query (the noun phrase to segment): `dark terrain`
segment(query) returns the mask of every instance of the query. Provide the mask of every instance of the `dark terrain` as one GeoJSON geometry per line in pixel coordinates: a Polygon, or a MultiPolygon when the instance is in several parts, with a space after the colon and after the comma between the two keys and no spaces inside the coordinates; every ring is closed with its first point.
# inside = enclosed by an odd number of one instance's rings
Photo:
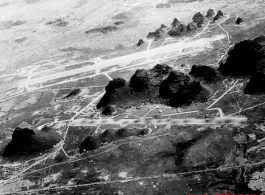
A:
{"type": "Polygon", "coordinates": [[[39,155],[39,153],[44,152],[50,149],[55,145],[61,140],[59,136],[51,132],[45,130],[41,131],[34,131],[30,129],[26,128],[22,129],[18,127],[14,131],[12,135],[12,140],[7,144],[2,153],[2,156],[7,157],[15,157],[31,155],[39,155]]]}
{"type": "Polygon", "coordinates": [[[205,102],[209,94],[205,88],[201,86],[199,82],[198,82],[181,72],[174,71],[168,66],[164,64],[158,64],[153,68],[149,70],[141,69],[137,70],[128,82],[121,78],[117,78],[109,82],[105,89],[106,93],[100,101],[97,106],[97,108],[105,108],[110,105],[115,105],[118,107],[123,107],[125,108],[134,105],[140,104],[145,102],[160,103],[168,104],[173,107],[179,107],[185,105],[189,105],[193,102],[205,102]]]}
{"type": "Polygon", "coordinates": [[[218,69],[224,76],[241,77],[248,77],[255,73],[264,69],[265,55],[265,50],[264,50],[262,37],[251,40],[244,40],[238,43],[228,52],[228,56],[226,62],[221,63],[218,69]]]}
{"type": "Polygon", "coordinates": [[[123,139],[128,138],[132,136],[140,136],[140,137],[148,134],[148,129],[137,129],[135,128],[133,129],[122,128],[117,130],[113,129],[106,129],[103,133],[93,136],[89,136],[84,139],[80,145],[79,150],[80,153],[82,153],[86,151],[95,150],[99,148],[105,144],[109,143],[123,139]]]}
{"type": "Polygon", "coordinates": [[[219,10],[216,15],[213,19],[213,21],[217,21],[218,20],[224,16],[221,10],[219,10]]]}
{"type": "Polygon", "coordinates": [[[214,82],[218,80],[219,76],[217,71],[213,68],[209,66],[203,65],[193,65],[190,72],[188,73],[191,75],[196,78],[203,79],[205,81],[210,82],[214,82]]]}

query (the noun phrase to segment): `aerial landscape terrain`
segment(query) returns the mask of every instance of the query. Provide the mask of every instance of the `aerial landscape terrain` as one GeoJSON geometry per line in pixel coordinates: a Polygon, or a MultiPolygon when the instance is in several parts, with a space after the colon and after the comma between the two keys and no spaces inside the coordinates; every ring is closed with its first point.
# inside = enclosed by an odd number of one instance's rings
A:
{"type": "Polygon", "coordinates": [[[75,0],[0,0],[0,7],[0,162],[0,195],[16,195],[21,194],[38,195],[42,194],[59,195],[162,195],[265,194],[265,0],[75,0]]]}

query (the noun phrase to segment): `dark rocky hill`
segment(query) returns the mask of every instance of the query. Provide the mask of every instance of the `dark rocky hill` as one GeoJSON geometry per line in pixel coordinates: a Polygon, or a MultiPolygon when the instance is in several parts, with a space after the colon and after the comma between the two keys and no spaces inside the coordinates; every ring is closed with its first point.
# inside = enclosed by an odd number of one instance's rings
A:
{"type": "Polygon", "coordinates": [[[201,27],[204,22],[204,16],[199,12],[195,14],[192,19],[194,23],[196,23],[198,27],[201,27]]]}
{"type": "Polygon", "coordinates": [[[180,21],[176,18],[174,18],[174,19],[171,25],[173,26],[171,27],[175,27],[179,25],[180,23],[180,21]]]}
{"type": "Polygon", "coordinates": [[[138,47],[142,45],[143,43],[144,45],[144,41],[141,39],[140,39],[137,44],[136,46],[138,47]]]}
{"type": "Polygon", "coordinates": [[[235,23],[239,25],[240,24],[245,21],[241,18],[239,17],[238,17],[235,23]]]}
{"type": "Polygon", "coordinates": [[[260,41],[253,39],[255,40],[245,40],[238,43],[228,52],[228,56],[226,62],[220,64],[219,70],[223,75],[228,76],[242,77],[243,76],[250,76],[256,72],[264,69],[265,63],[265,51],[263,46],[259,43],[260,41]]]}
{"type": "Polygon", "coordinates": [[[144,129],[130,128],[122,128],[120,129],[106,129],[103,133],[96,135],[89,136],[85,138],[82,142],[79,147],[79,152],[82,153],[86,152],[87,151],[92,151],[97,149],[104,145],[104,144],[109,143],[123,139],[128,138],[132,136],[136,136],[140,137],[148,134],[149,130],[145,128],[144,129]]]}
{"type": "Polygon", "coordinates": [[[221,10],[219,10],[213,20],[216,21],[220,19],[220,18],[224,16],[221,10]]]}
{"type": "Polygon", "coordinates": [[[201,78],[206,81],[211,82],[215,81],[219,78],[218,77],[216,70],[214,68],[204,65],[193,65],[189,74],[196,78],[201,78]]]}
{"type": "Polygon", "coordinates": [[[186,34],[187,28],[185,25],[181,24],[176,27],[172,27],[171,30],[168,31],[168,35],[172,37],[180,36],[184,34],[185,32],[186,34]]]}
{"type": "Polygon", "coordinates": [[[96,107],[105,109],[111,105],[115,105],[118,107],[130,107],[130,106],[146,102],[155,102],[159,103],[168,104],[173,107],[178,107],[184,105],[188,105],[194,102],[202,102],[206,101],[208,96],[207,92],[201,85],[201,84],[189,76],[183,73],[177,71],[173,71],[172,68],[164,64],[158,64],[153,68],[148,70],[142,69],[137,70],[131,78],[129,82],[123,81],[123,86],[111,91],[111,94],[108,89],[112,82],[110,82],[106,88],[106,94],[102,98],[96,107]]]}
{"type": "Polygon", "coordinates": [[[245,94],[249,94],[253,95],[264,94],[265,92],[265,74],[264,69],[263,71],[259,71],[253,74],[250,79],[249,82],[245,88],[244,91],[245,94]]]}
{"type": "Polygon", "coordinates": [[[193,31],[197,29],[197,24],[193,22],[190,22],[187,26],[187,30],[189,31],[193,31]]]}
{"type": "Polygon", "coordinates": [[[3,157],[22,156],[35,154],[39,154],[40,153],[50,149],[60,141],[60,137],[58,135],[54,134],[49,131],[34,131],[30,129],[26,128],[22,129],[18,127],[14,131],[12,135],[12,140],[7,144],[2,153],[3,157]]]}
{"type": "Polygon", "coordinates": [[[148,39],[152,39],[157,40],[165,37],[166,33],[166,26],[162,24],[155,32],[149,32],[149,34],[147,36],[148,39]]]}
{"type": "Polygon", "coordinates": [[[209,9],[207,12],[206,17],[208,18],[213,17],[215,13],[213,9],[209,9]]]}

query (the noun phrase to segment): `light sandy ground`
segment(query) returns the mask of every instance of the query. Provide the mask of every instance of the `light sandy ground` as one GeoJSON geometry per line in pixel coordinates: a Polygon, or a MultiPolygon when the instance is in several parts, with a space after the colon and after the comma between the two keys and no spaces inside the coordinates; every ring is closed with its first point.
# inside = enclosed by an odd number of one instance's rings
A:
{"type": "MultiPolygon", "coordinates": [[[[83,59],[88,59],[101,55],[101,51],[105,51],[115,48],[118,44],[125,45],[133,48],[139,38],[144,38],[148,32],[153,31],[159,27],[162,23],[167,25],[171,23],[175,16],[183,23],[188,23],[196,12],[201,11],[204,15],[210,7],[216,10],[221,9],[225,12],[229,12],[243,2],[237,0],[229,1],[214,1],[206,0],[202,2],[197,1],[189,3],[177,3],[169,9],[159,9],[155,8],[156,4],[161,3],[161,0],[150,1],[130,0],[125,2],[121,0],[112,1],[104,0],[100,1],[94,0],[82,0],[78,1],[66,0],[62,1],[48,0],[16,0],[12,1],[2,0],[0,7],[0,19],[1,17],[0,32],[0,50],[1,54],[0,61],[0,66],[6,71],[16,71],[18,69],[33,65],[52,66],[66,65],[72,62],[77,62],[83,59]],[[113,25],[113,22],[126,19],[126,25],[120,27],[117,33],[111,33],[107,35],[86,35],[84,31],[100,26],[113,25]],[[51,25],[46,25],[47,22],[52,21],[60,17],[69,24],[65,27],[59,27],[51,25]],[[73,48],[73,52],[62,52],[61,49],[73,48]],[[25,38],[23,42],[17,44],[16,40],[25,38]],[[114,16],[119,19],[111,19],[114,16]]],[[[265,17],[262,9],[261,2],[257,0],[247,4],[234,10],[235,15],[241,11],[249,10],[248,16],[254,13],[259,13],[259,18],[265,17]]]]}
{"type": "MultiPolygon", "coordinates": [[[[135,48],[135,45],[140,38],[144,39],[148,32],[153,31],[163,24],[169,25],[175,17],[185,24],[191,21],[192,16],[199,11],[205,14],[209,8],[216,10],[222,9],[225,14],[229,14],[230,18],[244,14],[245,19],[256,14],[257,20],[252,20],[252,26],[261,21],[265,15],[264,2],[259,0],[241,1],[237,0],[223,1],[216,1],[208,0],[185,3],[182,1],[173,5],[168,9],[157,9],[156,4],[165,2],[160,0],[150,1],[130,0],[126,1],[118,0],[113,1],[105,0],[100,1],[94,0],[83,0],[75,1],[67,0],[63,1],[47,0],[16,0],[10,1],[6,0],[2,0],[0,6],[0,43],[1,45],[0,50],[1,54],[0,59],[0,79],[11,78],[15,74],[19,74],[19,80],[13,81],[12,79],[10,86],[2,85],[6,92],[0,95],[3,98],[11,94],[23,93],[24,89],[31,89],[28,85],[36,83],[37,84],[51,79],[62,78],[68,75],[75,75],[75,71],[78,72],[79,62],[96,62],[94,68],[84,68],[85,73],[98,66],[97,72],[105,66],[100,63],[106,62],[97,62],[93,59],[120,59],[119,65],[123,62],[123,66],[128,65],[131,59],[126,62],[118,57],[123,56],[129,57],[128,55],[135,53],[135,55],[148,54],[146,51],[147,44],[141,48],[135,48]],[[110,25],[119,20],[126,21],[125,25],[119,25],[119,31],[107,34],[96,34],[88,35],[84,32],[95,27],[110,25]],[[60,27],[46,24],[59,18],[63,19],[68,25],[64,27],[60,27]],[[62,68],[48,72],[41,72],[37,74],[40,70],[47,70],[58,67],[62,68]],[[72,64],[71,69],[76,69],[70,73],[63,69],[72,64]],[[20,77],[29,78],[30,71],[34,73],[31,76],[32,80],[28,83],[27,79],[23,79],[20,77]],[[125,50],[120,50],[114,49],[119,45],[125,46],[125,50]],[[42,77],[48,74],[50,77],[42,77]],[[59,72],[59,77],[56,73],[59,72]]],[[[187,50],[177,52],[178,48],[169,48],[173,53],[167,52],[166,54],[162,52],[162,48],[158,50],[160,55],[155,55],[153,44],[149,41],[151,60],[164,60],[168,57],[179,57],[182,55],[188,55],[193,56],[199,52],[205,51],[211,47],[205,43],[209,43],[213,40],[207,40],[206,42],[198,44],[198,47],[187,47],[187,50]]],[[[240,27],[245,29],[250,28],[251,24],[240,27]]]]}
{"type": "Polygon", "coordinates": [[[194,41],[186,42],[179,42],[154,49],[132,54],[111,59],[100,62],[93,65],[88,66],[81,68],[63,72],[52,75],[45,76],[36,78],[30,80],[29,85],[40,83],[64,77],[70,76],[81,73],[94,71],[99,70],[116,65],[122,64],[120,67],[126,66],[136,60],[139,60],[145,58],[151,58],[151,59],[155,56],[160,55],[162,56],[168,54],[173,54],[171,56],[176,58],[181,56],[204,51],[212,47],[210,43],[217,40],[223,39],[227,36],[223,35],[219,35],[211,38],[199,39],[194,41]]]}

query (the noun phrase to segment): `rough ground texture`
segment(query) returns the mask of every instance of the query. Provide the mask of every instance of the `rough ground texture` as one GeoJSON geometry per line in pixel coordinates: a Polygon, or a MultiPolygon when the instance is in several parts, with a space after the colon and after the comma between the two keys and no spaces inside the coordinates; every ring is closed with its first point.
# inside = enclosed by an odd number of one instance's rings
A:
{"type": "Polygon", "coordinates": [[[128,138],[132,136],[140,136],[140,137],[148,134],[149,130],[147,129],[140,129],[132,128],[128,129],[124,128],[122,128],[117,130],[113,129],[106,129],[103,133],[99,134],[96,136],[90,136],[86,137],[80,145],[79,148],[79,152],[82,153],[86,151],[93,150],[95,150],[99,148],[103,145],[107,143],[109,143],[123,139],[128,138]]]}
{"type": "Polygon", "coordinates": [[[34,131],[30,129],[26,128],[22,129],[18,127],[14,131],[12,135],[12,139],[4,149],[2,155],[2,156],[7,157],[20,156],[24,156],[28,155],[37,154],[41,152],[45,152],[45,151],[50,149],[60,141],[60,138],[56,135],[52,133],[45,131],[34,131]]]}
{"type": "Polygon", "coordinates": [[[147,36],[148,39],[152,39],[157,40],[161,39],[165,37],[166,33],[165,28],[166,30],[166,26],[162,24],[160,28],[159,28],[154,32],[149,32],[149,34],[147,36]]]}
{"type": "Polygon", "coordinates": [[[240,24],[245,21],[241,18],[239,17],[237,18],[235,23],[239,25],[240,24]]]}
{"type": "Polygon", "coordinates": [[[130,82],[130,86],[134,91],[138,91],[141,92],[145,90],[148,90],[149,86],[149,79],[147,70],[143,69],[138,69],[132,77],[131,76],[130,82]]]}
{"type": "MultiPolygon", "coordinates": [[[[131,78],[129,84],[117,89],[116,93],[111,94],[106,91],[106,93],[100,101],[97,106],[97,108],[105,108],[109,105],[115,104],[119,107],[126,106],[133,99],[139,99],[140,102],[149,102],[152,98],[152,101],[159,101],[159,98],[162,98],[164,102],[168,104],[173,107],[178,107],[184,105],[189,105],[193,102],[205,102],[208,96],[206,91],[199,83],[183,73],[171,70],[169,66],[162,64],[158,64],[153,68],[149,70],[142,69],[136,70],[135,74],[131,78]],[[130,101],[128,103],[124,100],[130,101]]],[[[106,89],[110,86],[110,82],[106,89]]]]}
{"type": "Polygon", "coordinates": [[[132,104],[148,101],[150,101],[150,99],[154,99],[158,98],[158,93],[159,87],[163,79],[170,73],[171,67],[164,64],[158,64],[153,68],[149,70],[141,69],[136,70],[135,74],[131,77],[129,82],[125,82],[125,79],[117,78],[110,82],[106,87],[106,93],[97,105],[97,108],[104,108],[109,105],[115,104],[119,107],[125,106],[126,107],[132,104]],[[113,90],[109,90],[110,87],[115,80],[122,81],[122,87],[115,88],[115,94],[113,90]]]}
{"type": "Polygon", "coordinates": [[[259,71],[254,73],[251,77],[249,81],[244,90],[244,93],[247,94],[257,95],[258,94],[264,94],[265,92],[265,76],[264,69],[263,71],[259,71]]]}
{"type": "Polygon", "coordinates": [[[204,22],[204,16],[199,12],[195,14],[192,19],[194,23],[196,23],[198,27],[201,27],[204,22]]]}
{"type": "Polygon", "coordinates": [[[124,79],[120,78],[116,78],[112,80],[111,80],[107,86],[105,87],[106,95],[108,95],[112,94],[116,92],[116,89],[120,88],[125,86],[126,82],[124,79]]]}
{"type": "Polygon", "coordinates": [[[227,1],[205,0],[166,0],[162,1],[146,0],[77,0],[1,0],[0,5],[1,20],[0,25],[0,92],[0,147],[2,151],[11,141],[15,128],[31,129],[17,139],[30,141],[17,146],[26,146],[19,158],[0,156],[0,194],[25,194],[32,195],[43,194],[56,195],[132,195],[239,194],[265,194],[265,125],[264,121],[265,97],[263,90],[263,70],[257,71],[247,76],[241,75],[222,75],[220,71],[216,71],[218,80],[208,81],[208,76],[215,73],[205,65],[217,69],[221,62],[230,66],[224,68],[229,72],[239,61],[240,67],[235,68],[238,72],[251,57],[251,51],[238,55],[229,63],[233,56],[226,55],[233,50],[233,46],[245,40],[250,40],[264,47],[265,38],[260,36],[265,35],[265,0],[231,0],[227,1]],[[44,151],[52,132],[61,138],[59,143],[44,151]],[[200,29],[192,19],[199,11],[204,17],[204,22],[200,29]],[[188,29],[179,35],[176,29],[181,23],[188,29]],[[213,18],[219,9],[225,15],[214,22],[213,18]],[[235,24],[237,17],[242,17],[245,21],[239,25],[235,24]],[[166,8],[155,8],[158,3],[171,5],[166,8]],[[172,29],[176,30],[176,36],[169,37],[168,32],[172,29]],[[224,122],[216,124],[208,124],[217,118],[224,122]],[[247,119],[245,123],[237,124],[235,119],[247,119]],[[142,39],[145,43],[137,48],[138,39],[142,39]],[[150,32],[154,32],[154,38],[145,37],[150,32]],[[165,91],[166,99],[160,96],[160,91],[165,91]],[[40,151],[36,147],[42,144],[46,146],[40,151]],[[137,69],[142,70],[131,79],[137,69]],[[173,120],[181,121],[176,123],[167,123],[173,120]],[[38,152],[25,154],[29,150],[38,152]],[[95,106],[100,102],[100,110],[95,106]],[[26,145],[34,140],[34,145],[26,145]],[[174,17],[179,20],[172,23],[174,17]],[[209,94],[205,95],[205,88],[209,94]]]}
{"type": "Polygon", "coordinates": [[[176,18],[175,17],[171,25],[174,27],[177,27],[180,23],[180,21],[176,18]]]}
{"type": "Polygon", "coordinates": [[[212,82],[217,80],[218,78],[218,76],[216,70],[214,68],[204,65],[193,65],[189,74],[196,78],[201,78],[206,81],[212,82]]]}
{"type": "Polygon", "coordinates": [[[160,97],[164,99],[169,99],[169,105],[173,107],[179,107],[185,105],[189,105],[193,102],[203,102],[207,101],[207,93],[200,84],[200,83],[193,80],[188,76],[180,72],[175,71],[171,71],[167,79],[163,80],[160,87],[159,94],[160,92],[160,97]]]}
{"type": "Polygon", "coordinates": [[[213,9],[209,9],[207,12],[206,17],[208,18],[213,17],[215,13],[213,9]]]}
{"type": "Polygon", "coordinates": [[[87,34],[99,33],[106,34],[110,32],[113,32],[118,30],[119,29],[115,26],[107,26],[103,27],[100,27],[94,28],[85,32],[87,34]]]}
{"type": "Polygon", "coordinates": [[[108,106],[107,106],[103,109],[102,114],[108,116],[108,115],[112,115],[116,110],[115,108],[117,107],[110,105],[108,106]]]}
{"type": "Polygon", "coordinates": [[[181,24],[176,27],[172,27],[168,32],[168,35],[172,37],[180,36],[184,34],[186,32],[187,28],[184,24],[181,24]]]}
{"type": "Polygon", "coordinates": [[[63,99],[67,99],[77,96],[81,91],[81,89],[75,89],[72,91],[64,97],[63,98],[63,99]]]}
{"type": "Polygon", "coordinates": [[[197,28],[197,24],[193,22],[190,22],[187,26],[187,30],[192,31],[196,30],[197,28]]]}
{"type": "Polygon", "coordinates": [[[144,45],[144,41],[141,39],[140,39],[137,44],[136,47],[137,45],[137,47],[142,45],[143,43],[144,45]]]}
{"type": "Polygon", "coordinates": [[[166,3],[159,3],[161,4],[157,4],[156,7],[157,8],[170,8],[170,4],[166,3]]]}
{"type": "Polygon", "coordinates": [[[220,18],[224,16],[221,10],[219,10],[216,15],[213,19],[215,21],[219,20],[220,18]]]}
{"type": "MultiPolygon", "coordinates": [[[[117,90],[119,91],[119,88],[122,88],[127,86],[126,82],[127,81],[121,78],[116,78],[112,80],[111,80],[107,86],[105,88],[105,94],[102,99],[97,105],[97,109],[98,108],[104,107],[102,106],[107,104],[105,103],[109,101],[107,100],[115,95],[112,94],[114,94],[118,91],[117,90]]],[[[112,112],[113,109],[111,107],[107,107],[105,111],[103,112],[107,115],[112,112]]]]}
{"type": "Polygon", "coordinates": [[[260,44],[261,40],[253,39],[255,40],[245,40],[238,43],[228,52],[228,56],[226,62],[220,64],[219,70],[223,75],[228,76],[240,77],[245,76],[250,76],[254,73],[258,71],[263,70],[265,66],[264,64],[265,60],[265,51],[262,45],[260,44]]]}
{"type": "Polygon", "coordinates": [[[62,18],[58,18],[53,21],[50,21],[46,23],[48,25],[52,25],[60,27],[64,27],[68,25],[68,22],[64,21],[62,18]]]}

